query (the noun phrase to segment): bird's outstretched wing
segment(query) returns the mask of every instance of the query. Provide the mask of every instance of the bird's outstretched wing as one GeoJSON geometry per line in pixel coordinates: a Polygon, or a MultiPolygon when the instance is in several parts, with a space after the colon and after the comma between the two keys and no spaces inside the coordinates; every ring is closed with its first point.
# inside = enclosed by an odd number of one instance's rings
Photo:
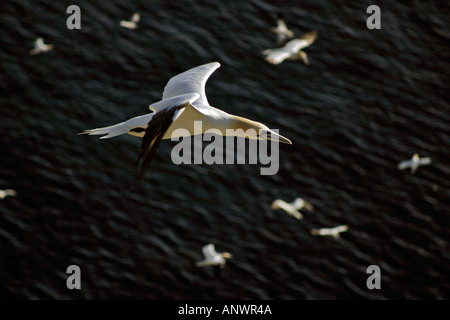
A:
{"type": "Polygon", "coordinates": [[[286,47],[280,47],[282,48],[264,50],[262,53],[266,55],[265,60],[272,64],[278,64],[289,58],[290,57],[292,53],[284,48],[286,47]]]}
{"type": "Polygon", "coordinates": [[[190,102],[185,102],[187,103],[166,108],[154,114],[145,131],[139,155],[136,163],[137,165],[142,158],[143,161],[140,172],[140,178],[143,179],[148,168],[165,133],[173,122],[179,117],[186,107],[191,106],[190,102]]]}
{"type": "Polygon", "coordinates": [[[41,49],[43,49],[44,45],[44,43],[43,38],[40,37],[36,39],[35,42],[35,47],[41,49]]]}
{"type": "Polygon", "coordinates": [[[412,165],[413,164],[411,160],[407,160],[400,162],[397,167],[399,170],[403,170],[407,168],[410,168],[412,165]]]}
{"type": "Polygon", "coordinates": [[[349,228],[348,225],[343,225],[335,227],[335,232],[340,232],[338,233],[348,231],[349,228]]]}
{"type": "Polygon", "coordinates": [[[137,23],[140,21],[140,14],[138,13],[134,13],[130,19],[132,22],[137,23]]]}
{"type": "Polygon", "coordinates": [[[291,40],[285,44],[285,45],[282,49],[287,52],[292,53],[296,53],[300,50],[308,46],[309,45],[307,40],[298,38],[299,39],[295,39],[291,40]]]}
{"type": "Polygon", "coordinates": [[[207,244],[209,245],[205,245],[202,249],[202,251],[204,255],[207,260],[214,258],[217,254],[215,250],[215,248],[214,244],[207,244]]]}
{"type": "Polygon", "coordinates": [[[194,106],[201,111],[201,107],[205,106],[209,106],[206,96],[205,89],[205,85],[209,77],[216,69],[220,67],[220,63],[216,62],[213,62],[193,68],[175,76],[170,79],[164,89],[162,98],[163,100],[183,94],[193,93],[197,93],[200,95],[199,99],[195,101],[194,106]]]}
{"type": "Polygon", "coordinates": [[[427,165],[431,164],[432,160],[431,162],[431,158],[427,157],[423,157],[425,158],[421,158],[419,161],[419,164],[422,165],[427,165]]]}
{"type": "Polygon", "coordinates": [[[271,31],[276,33],[277,35],[277,44],[280,45],[284,45],[288,39],[292,38],[295,34],[290,30],[289,30],[285,22],[282,18],[278,18],[277,21],[277,27],[271,29],[271,31]]]}
{"type": "Polygon", "coordinates": [[[143,161],[140,172],[140,177],[142,180],[155,154],[161,140],[170,126],[184,111],[186,107],[192,106],[192,103],[199,98],[199,94],[195,93],[191,93],[189,94],[184,94],[169,98],[150,105],[150,110],[154,111],[150,121],[149,121],[144,134],[140,152],[136,164],[143,158],[143,161]]]}

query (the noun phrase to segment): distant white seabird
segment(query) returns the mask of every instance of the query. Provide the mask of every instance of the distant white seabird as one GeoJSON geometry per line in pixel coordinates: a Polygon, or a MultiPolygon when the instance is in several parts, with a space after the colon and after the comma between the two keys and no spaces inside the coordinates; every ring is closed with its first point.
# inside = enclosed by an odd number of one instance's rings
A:
{"type": "Polygon", "coordinates": [[[301,198],[297,198],[294,202],[290,203],[288,203],[280,199],[275,200],[272,204],[271,206],[271,210],[282,209],[287,213],[295,218],[299,219],[303,219],[303,215],[298,211],[305,207],[307,210],[312,212],[314,210],[312,205],[301,198]]]}
{"type": "Polygon", "coordinates": [[[226,259],[228,259],[233,258],[231,254],[227,252],[219,253],[216,252],[214,244],[206,244],[202,249],[203,254],[205,258],[205,259],[196,263],[196,266],[200,267],[213,266],[218,266],[223,269],[224,268],[226,263],[226,259]]]}
{"type": "Polygon", "coordinates": [[[312,31],[305,34],[300,38],[294,39],[287,42],[283,47],[271,49],[267,49],[262,52],[265,56],[265,60],[272,64],[281,64],[285,59],[294,60],[302,59],[305,64],[309,66],[309,61],[307,56],[305,52],[300,50],[309,46],[316,40],[317,36],[317,31],[312,31]]]}
{"type": "Polygon", "coordinates": [[[7,197],[8,196],[15,196],[17,195],[16,191],[15,191],[11,189],[6,189],[4,190],[0,190],[0,199],[3,199],[7,197]]]}
{"type": "Polygon", "coordinates": [[[431,158],[428,157],[420,158],[418,154],[416,152],[410,160],[406,160],[399,163],[397,168],[400,170],[406,169],[407,168],[411,168],[411,173],[414,174],[420,165],[421,166],[428,165],[432,163],[431,158]]]}
{"type": "Polygon", "coordinates": [[[348,225],[342,225],[332,228],[331,228],[312,229],[310,234],[314,235],[327,236],[332,236],[337,239],[340,237],[340,233],[348,231],[348,225]]]}
{"type": "Polygon", "coordinates": [[[53,45],[49,44],[45,44],[43,38],[40,37],[36,39],[34,43],[34,47],[30,52],[31,55],[34,55],[49,51],[53,49],[54,47],[53,45]]]}
{"type": "Polygon", "coordinates": [[[138,13],[134,13],[128,22],[128,20],[121,20],[120,23],[121,26],[130,29],[135,29],[137,28],[137,24],[140,20],[140,14],[138,13]]]}
{"type": "Polygon", "coordinates": [[[201,121],[203,132],[210,129],[219,130],[223,136],[230,135],[259,140],[274,140],[282,143],[293,144],[290,140],[276,133],[261,123],[238,116],[229,114],[219,109],[210,106],[205,94],[205,84],[210,75],[221,65],[217,62],[212,62],[191,69],[171,78],[164,89],[162,100],[150,105],[151,113],[133,118],[121,123],[106,127],[86,130],[80,134],[99,135],[105,135],[99,139],[111,138],[126,133],[143,138],[140,152],[137,163],[143,158],[143,162],[140,174],[142,178],[152,159],[162,139],[171,139],[172,133],[178,129],[186,129],[189,137],[194,134],[194,121],[201,121]],[[247,136],[253,131],[254,135],[247,136]]]}
{"type": "Polygon", "coordinates": [[[293,31],[292,31],[287,27],[285,22],[282,18],[278,18],[277,21],[277,26],[270,29],[270,31],[271,31],[277,35],[277,44],[279,45],[284,44],[285,41],[293,37],[294,35],[293,31]]]}

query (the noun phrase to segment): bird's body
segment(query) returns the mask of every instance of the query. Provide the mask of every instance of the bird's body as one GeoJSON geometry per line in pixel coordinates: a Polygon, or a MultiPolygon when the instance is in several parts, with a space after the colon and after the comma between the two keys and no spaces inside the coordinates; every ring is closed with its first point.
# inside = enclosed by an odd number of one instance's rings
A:
{"type": "Polygon", "coordinates": [[[17,195],[16,191],[15,191],[11,189],[6,189],[4,190],[0,190],[0,199],[3,199],[7,197],[8,196],[15,196],[17,195]]]}
{"type": "Polygon", "coordinates": [[[431,158],[428,157],[420,158],[418,154],[416,152],[410,160],[406,160],[399,163],[397,169],[401,170],[409,168],[411,169],[411,173],[414,174],[417,170],[419,166],[422,166],[431,164],[431,158]]]}
{"type": "Polygon", "coordinates": [[[210,75],[221,65],[217,62],[212,62],[189,70],[171,78],[164,89],[162,100],[150,105],[151,113],[133,118],[121,123],[107,127],[88,130],[84,130],[83,134],[96,135],[105,135],[99,139],[109,138],[127,133],[136,136],[143,138],[141,149],[138,160],[144,158],[141,173],[141,177],[148,166],[155,153],[160,141],[164,139],[170,139],[175,130],[179,129],[176,137],[190,136],[195,133],[194,126],[196,121],[201,121],[202,133],[209,129],[219,130],[223,136],[229,135],[246,137],[251,139],[266,140],[274,140],[284,143],[292,144],[290,140],[281,136],[259,122],[229,114],[219,109],[210,106],[205,94],[205,84],[210,75]],[[249,129],[254,129],[255,136],[247,136],[237,129],[241,129],[245,132],[249,129]]]}
{"type": "Polygon", "coordinates": [[[297,198],[294,202],[290,203],[288,203],[280,199],[274,200],[271,206],[271,210],[282,209],[288,214],[292,216],[297,219],[302,219],[303,217],[299,210],[305,208],[309,211],[313,211],[313,206],[309,203],[305,201],[301,198],[297,198]]]}
{"type": "Polygon", "coordinates": [[[311,45],[315,41],[317,37],[317,31],[312,31],[305,34],[300,38],[294,39],[287,42],[283,47],[272,49],[267,49],[262,52],[265,56],[266,61],[272,64],[278,64],[282,63],[286,59],[294,60],[303,59],[304,63],[308,65],[309,61],[306,54],[302,49],[307,47],[311,45]]]}
{"type": "Polygon", "coordinates": [[[201,267],[214,266],[218,266],[223,269],[224,268],[226,263],[226,259],[228,259],[233,258],[231,254],[227,252],[219,253],[216,252],[214,244],[206,244],[202,249],[203,254],[205,258],[205,259],[196,263],[196,266],[201,267]]]}
{"type": "Polygon", "coordinates": [[[34,43],[34,47],[30,52],[31,55],[34,55],[46,52],[52,50],[53,50],[54,46],[50,44],[45,44],[43,38],[40,37],[36,39],[34,43]]]}
{"type": "Polygon", "coordinates": [[[135,29],[137,28],[137,24],[140,20],[140,14],[138,13],[134,13],[130,19],[131,20],[121,20],[120,23],[121,26],[130,29],[135,29]]]}
{"type": "Polygon", "coordinates": [[[338,239],[340,237],[340,233],[348,231],[348,225],[342,225],[332,228],[331,228],[312,229],[310,233],[314,235],[327,236],[332,236],[336,239],[338,239]]]}
{"type": "Polygon", "coordinates": [[[271,31],[277,35],[277,44],[280,45],[284,44],[287,40],[292,38],[294,35],[293,31],[289,30],[285,22],[282,18],[278,18],[277,21],[277,26],[270,29],[271,31]]]}

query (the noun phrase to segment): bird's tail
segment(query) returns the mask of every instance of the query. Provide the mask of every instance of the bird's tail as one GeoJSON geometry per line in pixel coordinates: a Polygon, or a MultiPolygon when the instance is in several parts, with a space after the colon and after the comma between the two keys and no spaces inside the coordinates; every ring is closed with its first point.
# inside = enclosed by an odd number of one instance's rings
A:
{"type": "Polygon", "coordinates": [[[99,128],[85,130],[78,134],[99,135],[105,135],[99,138],[104,139],[110,138],[124,134],[129,133],[138,136],[143,136],[145,130],[148,124],[153,117],[154,113],[153,113],[133,118],[121,123],[110,126],[99,128]]]}

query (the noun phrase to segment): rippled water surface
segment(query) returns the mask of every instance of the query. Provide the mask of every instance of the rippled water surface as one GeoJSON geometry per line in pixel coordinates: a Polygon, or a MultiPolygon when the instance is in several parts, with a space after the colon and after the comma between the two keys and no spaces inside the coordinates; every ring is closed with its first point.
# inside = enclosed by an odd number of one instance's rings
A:
{"type": "Polygon", "coordinates": [[[0,189],[12,188],[19,194],[0,201],[0,298],[41,299],[383,299],[450,299],[449,199],[450,109],[448,104],[449,62],[449,7],[442,2],[412,1],[408,6],[394,2],[381,5],[381,30],[368,30],[366,9],[372,2],[316,1],[157,1],[71,1],[81,6],[82,30],[67,30],[67,2],[47,1],[3,1],[0,7],[0,44],[0,152],[0,189]],[[110,125],[147,112],[149,104],[158,101],[169,78],[190,68],[215,60],[223,65],[211,76],[206,89],[210,103],[228,112],[265,123],[293,141],[293,145],[280,145],[280,169],[276,176],[260,176],[260,165],[174,165],[169,157],[175,142],[162,141],[145,182],[139,180],[135,163],[141,140],[126,135],[109,140],[75,134],[85,129],[110,125]],[[274,67],[262,59],[261,51],[275,46],[275,35],[268,31],[274,24],[277,11],[282,13],[289,27],[299,34],[315,29],[320,33],[316,42],[307,50],[310,66],[290,60],[274,67]],[[197,268],[194,263],[202,259],[201,247],[209,242],[215,243],[217,250],[234,254],[219,278],[212,270],[197,268]],[[270,211],[270,204],[276,197],[291,202],[299,196],[312,203],[315,209],[299,221],[280,211],[270,211]],[[421,167],[415,174],[397,170],[396,165],[416,153],[433,158],[431,166],[421,167]],[[310,235],[311,228],[332,227],[347,223],[351,228],[338,239],[310,235]],[[66,268],[74,263],[82,269],[82,290],[68,290],[66,268]],[[378,265],[381,270],[381,290],[370,290],[366,286],[368,265],[378,265]],[[29,55],[34,39],[40,36],[55,46],[54,51],[34,56],[29,55]],[[121,28],[118,21],[129,18],[136,11],[142,15],[136,31],[121,28]]]}

